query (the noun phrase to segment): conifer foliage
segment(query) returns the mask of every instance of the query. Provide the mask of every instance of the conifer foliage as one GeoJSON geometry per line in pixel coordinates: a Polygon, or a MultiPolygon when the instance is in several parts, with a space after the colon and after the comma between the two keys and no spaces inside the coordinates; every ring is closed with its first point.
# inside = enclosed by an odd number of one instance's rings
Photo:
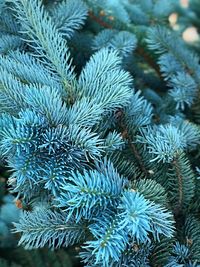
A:
{"type": "Polygon", "coordinates": [[[173,12],[176,1],[150,0],[109,0],[105,1],[75,0],[50,1],[34,0],[0,0],[1,27],[0,46],[0,145],[1,162],[11,171],[8,182],[10,192],[22,203],[23,210],[18,221],[14,223],[13,233],[20,233],[19,244],[28,249],[37,249],[45,247],[59,249],[76,245],[80,260],[84,266],[114,267],[123,266],[145,267],[152,266],[200,266],[200,235],[199,146],[200,142],[199,107],[200,68],[198,55],[187,46],[177,32],[170,28],[167,17],[173,12]]]}

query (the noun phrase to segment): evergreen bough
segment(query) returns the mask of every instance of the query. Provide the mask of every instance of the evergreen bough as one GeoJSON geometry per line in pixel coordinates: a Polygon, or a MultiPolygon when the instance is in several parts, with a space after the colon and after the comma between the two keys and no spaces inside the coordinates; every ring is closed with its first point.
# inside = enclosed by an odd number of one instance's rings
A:
{"type": "Polygon", "coordinates": [[[21,234],[20,244],[27,249],[47,247],[56,249],[75,245],[84,266],[166,266],[199,266],[200,262],[200,213],[199,171],[198,167],[199,161],[200,128],[199,123],[199,100],[200,72],[199,57],[183,41],[177,32],[173,31],[168,22],[168,16],[173,12],[176,1],[126,0],[88,1],[76,0],[48,1],[33,0],[0,0],[1,27],[0,48],[0,144],[1,160],[11,171],[8,181],[11,191],[22,204],[23,212],[13,231],[21,234]]]}

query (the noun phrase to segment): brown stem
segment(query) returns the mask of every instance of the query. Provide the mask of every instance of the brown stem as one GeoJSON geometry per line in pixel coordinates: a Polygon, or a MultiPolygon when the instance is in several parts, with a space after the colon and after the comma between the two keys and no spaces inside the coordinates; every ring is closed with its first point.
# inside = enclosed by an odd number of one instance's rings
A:
{"type": "Polygon", "coordinates": [[[182,175],[180,171],[179,165],[176,158],[175,160],[174,158],[174,161],[172,163],[174,167],[178,180],[178,184],[179,200],[178,198],[179,209],[181,209],[183,200],[183,183],[182,179],[183,181],[182,175]]]}
{"type": "Polygon", "coordinates": [[[149,173],[146,169],[142,161],[142,157],[141,156],[137,150],[135,146],[131,141],[132,140],[128,140],[129,142],[130,147],[132,150],[137,161],[140,168],[147,178],[149,175],[149,173]]]}
{"type": "Polygon", "coordinates": [[[93,12],[91,11],[89,11],[89,17],[101,26],[108,29],[112,29],[113,28],[112,25],[111,25],[104,21],[99,17],[95,16],[93,12]]]}
{"type": "Polygon", "coordinates": [[[161,79],[162,77],[162,75],[158,66],[154,61],[142,47],[137,47],[135,51],[135,52],[145,60],[152,69],[154,69],[157,74],[161,79]]]}
{"type": "MultiPolygon", "coordinates": [[[[160,70],[156,63],[154,61],[142,47],[137,47],[139,48],[136,48],[135,52],[145,60],[151,68],[153,68],[159,77],[162,77],[160,70]]],[[[104,28],[111,29],[113,28],[113,26],[107,22],[101,19],[101,16],[105,16],[105,14],[101,15],[101,11],[99,17],[95,15],[92,11],[89,11],[89,17],[97,23],[104,28]]],[[[111,22],[114,19],[111,15],[110,20],[111,22]]]]}
{"type": "Polygon", "coordinates": [[[127,127],[126,127],[122,121],[123,114],[122,110],[120,113],[119,111],[118,118],[120,123],[120,127],[122,131],[122,137],[127,140],[128,140],[129,146],[134,155],[141,170],[145,175],[147,178],[150,174],[149,171],[148,171],[143,163],[143,160],[141,156],[136,147],[132,141],[131,137],[129,136],[127,127]]]}

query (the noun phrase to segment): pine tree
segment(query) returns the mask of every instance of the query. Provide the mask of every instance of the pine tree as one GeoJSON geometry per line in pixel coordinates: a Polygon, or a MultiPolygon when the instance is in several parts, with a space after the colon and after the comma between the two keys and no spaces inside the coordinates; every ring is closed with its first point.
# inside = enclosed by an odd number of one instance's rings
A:
{"type": "Polygon", "coordinates": [[[14,223],[14,233],[21,233],[19,244],[28,249],[50,248],[55,250],[75,246],[83,266],[112,267],[122,266],[166,266],[200,266],[200,208],[199,173],[200,115],[199,104],[200,68],[198,55],[182,39],[179,31],[173,30],[168,21],[169,16],[177,6],[177,1],[167,0],[101,0],[64,0],[60,1],[22,0],[0,0],[1,27],[0,48],[0,147],[1,161],[10,171],[8,183],[11,192],[22,205],[23,209],[19,221],[14,223]]]}

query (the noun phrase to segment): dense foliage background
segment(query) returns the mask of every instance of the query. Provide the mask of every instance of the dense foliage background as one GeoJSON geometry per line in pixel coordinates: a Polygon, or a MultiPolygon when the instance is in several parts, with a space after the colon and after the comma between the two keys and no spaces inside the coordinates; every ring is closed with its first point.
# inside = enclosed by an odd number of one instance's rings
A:
{"type": "Polygon", "coordinates": [[[184,267],[200,267],[200,73],[199,51],[200,9],[199,0],[182,1],[174,0],[30,0],[0,0],[0,153],[1,157],[0,192],[0,266],[34,266],[57,267],[83,266],[184,267]]]}

